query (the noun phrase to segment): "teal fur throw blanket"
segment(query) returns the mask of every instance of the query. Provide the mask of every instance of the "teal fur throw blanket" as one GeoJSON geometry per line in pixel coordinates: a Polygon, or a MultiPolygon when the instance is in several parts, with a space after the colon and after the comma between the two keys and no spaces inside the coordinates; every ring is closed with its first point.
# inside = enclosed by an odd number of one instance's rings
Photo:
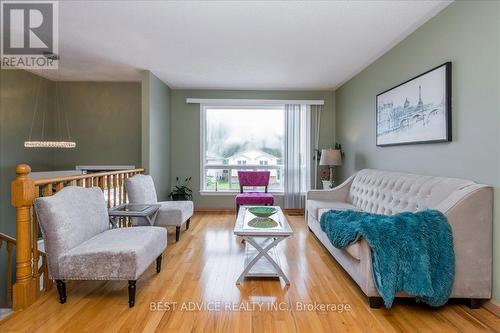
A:
{"type": "Polygon", "coordinates": [[[455,263],[451,228],[446,218],[441,212],[434,210],[428,210],[415,213],[405,212],[390,216],[357,211],[343,211],[333,210],[323,214],[320,223],[322,229],[335,247],[341,249],[363,237],[368,243],[371,249],[373,278],[377,289],[384,301],[386,307],[390,308],[397,292],[404,291],[417,297],[417,301],[424,302],[432,306],[440,306],[446,303],[451,293],[453,287],[455,263]]]}

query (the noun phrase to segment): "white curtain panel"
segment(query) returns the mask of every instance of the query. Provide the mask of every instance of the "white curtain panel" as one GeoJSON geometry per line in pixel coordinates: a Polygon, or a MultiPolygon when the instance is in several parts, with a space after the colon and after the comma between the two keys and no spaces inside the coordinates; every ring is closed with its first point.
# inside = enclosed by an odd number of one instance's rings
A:
{"type": "Polygon", "coordinates": [[[312,188],[316,188],[318,164],[315,151],[318,147],[319,141],[319,129],[322,106],[318,105],[313,105],[309,106],[297,104],[285,104],[285,146],[284,181],[285,196],[284,204],[285,208],[290,209],[305,208],[305,195],[306,191],[312,188]]]}
{"type": "Polygon", "coordinates": [[[310,131],[311,145],[309,145],[310,149],[310,154],[307,155],[311,157],[311,181],[310,183],[311,189],[317,189],[318,179],[318,166],[319,160],[318,155],[319,143],[320,129],[321,117],[322,105],[309,105],[310,119],[310,131]]]}
{"type": "Polygon", "coordinates": [[[301,158],[300,154],[301,140],[301,104],[285,104],[285,155],[284,172],[285,180],[284,184],[285,194],[284,202],[285,208],[300,208],[304,207],[304,201],[301,192],[301,158]]]}

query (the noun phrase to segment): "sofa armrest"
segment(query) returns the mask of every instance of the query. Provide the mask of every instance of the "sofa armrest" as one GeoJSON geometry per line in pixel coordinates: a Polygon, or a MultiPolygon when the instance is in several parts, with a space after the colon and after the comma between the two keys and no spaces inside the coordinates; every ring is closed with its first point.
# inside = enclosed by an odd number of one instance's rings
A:
{"type": "Polygon", "coordinates": [[[474,184],[465,187],[452,193],[451,195],[435,207],[433,208],[440,211],[446,215],[452,211],[453,209],[457,209],[458,206],[467,200],[472,200],[479,194],[476,192],[480,192],[484,195],[490,193],[492,197],[492,189],[490,186],[481,184],[474,184]]]}
{"type": "Polygon", "coordinates": [[[435,208],[444,214],[452,228],[455,257],[455,281],[453,297],[482,298],[491,298],[492,254],[493,242],[492,238],[493,218],[493,191],[490,186],[475,184],[454,192],[445,200],[435,208]]]}
{"type": "Polygon", "coordinates": [[[317,200],[334,201],[347,202],[350,187],[354,178],[354,175],[348,178],[348,179],[338,186],[332,189],[328,190],[314,190],[308,191],[306,196],[306,200],[317,200]]]}

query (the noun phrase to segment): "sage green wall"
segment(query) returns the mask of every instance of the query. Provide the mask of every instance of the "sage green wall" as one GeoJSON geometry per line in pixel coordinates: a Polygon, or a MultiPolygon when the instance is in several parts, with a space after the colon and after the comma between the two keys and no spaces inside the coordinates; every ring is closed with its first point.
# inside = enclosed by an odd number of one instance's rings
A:
{"type": "MultiPolygon", "coordinates": [[[[27,163],[36,171],[52,170],[53,154],[51,150],[36,150],[23,147],[24,141],[28,138],[33,115],[35,102],[38,90],[38,115],[46,114],[46,136],[52,132],[51,126],[53,117],[50,97],[53,92],[54,86],[52,82],[27,72],[18,70],[0,70],[0,232],[10,235],[15,237],[15,209],[11,206],[10,183],[15,177],[15,166],[20,163],[27,163]]],[[[4,245],[1,250],[0,261],[0,300],[5,300],[7,259],[4,245]]],[[[41,136],[41,127],[37,127],[33,134],[41,136]]]]}
{"type": "Polygon", "coordinates": [[[170,88],[152,73],[144,70],[142,80],[142,132],[141,136],[142,146],[142,165],[153,178],[155,185],[158,198],[160,201],[167,200],[170,189],[170,135],[169,131],[170,127],[170,88]]]}
{"type": "Polygon", "coordinates": [[[38,93],[38,103],[37,120],[33,133],[33,139],[41,137],[41,116],[45,114],[45,138],[49,137],[53,131],[53,99],[54,83],[48,80],[25,71],[17,70],[0,70],[0,231],[15,237],[15,212],[10,203],[10,183],[15,177],[15,166],[20,163],[27,163],[32,167],[32,171],[45,171],[53,169],[53,150],[24,148],[23,144],[28,138],[35,108],[36,98],[38,93]]]}
{"type": "MultiPolygon", "coordinates": [[[[245,91],[223,90],[172,90],[171,101],[172,114],[171,123],[176,126],[171,126],[171,170],[172,184],[175,184],[175,177],[192,177],[192,187],[194,194],[193,200],[196,208],[234,208],[234,196],[212,195],[201,196],[199,192],[200,188],[200,109],[199,104],[186,104],[186,98],[197,98],[258,99],[323,99],[325,103],[323,112],[321,116],[320,141],[320,147],[330,147],[334,143],[335,133],[334,93],[330,91],[245,91]]],[[[277,204],[282,204],[282,197],[277,197],[277,204]]]]}
{"type": "Polygon", "coordinates": [[[494,298],[500,301],[500,111],[500,2],[458,1],[453,3],[355,77],[337,90],[337,140],[343,144],[347,156],[340,173],[343,179],[362,168],[374,168],[470,179],[479,182],[493,185],[495,190],[494,253],[494,298]],[[447,61],[452,61],[453,143],[425,144],[390,147],[375,147],[375,95],[447,61]]]}
{"type": "MultiPolygon", "coordinates": [[[[58,139],[59,132],[55,126],[57,122],[55,97],[56,93],[56,83],[23,70],[0,70],[0,231],[15,237],[16,228],[15,217],[15,210],[10,203],[10,183],[15,177],[15,166],[20,163],[27,163],[32,167],[32,171],[42,171],[72,169],[79,164],[133,164],[141,167],[140,126],[141,116],[141,83],[99,82],[58,82],[59,107],[66,111],[72,137],[77,143],[77,148],[68,150],[36,149],[23,148],[23,143],[28,138],[36,101],[37,91],[40,87],[36,120],[33,133],[33,139],[40,139],[42,116],[45,112],[45,139],[58,139]]],[[[0,296],[2,300],[5,296],[6,260],[2,254],[0,265],[0,296]]]]}
{"type": "MultiPolygon", "coordinates": [[[[137,82],[57,82],[60,107],[67,115],[72,139],[77,143],[77,148],[66,150],[55,150],[54,170],[74,169],[76,165],[116,164],[141,166],[141,143],[139,139],[141,135],[141,84],[137,82]]],[[[54,133],[57,137],[59,131],[55,129],[54,133]]]]}

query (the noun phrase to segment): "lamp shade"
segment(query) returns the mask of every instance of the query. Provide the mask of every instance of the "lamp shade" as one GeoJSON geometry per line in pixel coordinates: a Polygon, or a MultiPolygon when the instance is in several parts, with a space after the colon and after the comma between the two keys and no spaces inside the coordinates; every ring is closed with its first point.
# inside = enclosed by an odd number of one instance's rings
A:
{"type": "Polygon", "coordinates": [[[342,165],[342,161],[341,152],[340,150],[330,149],[322,149],[321,157],[320,161],[320,165],[334,166],[338,166],[342,165]]]}

